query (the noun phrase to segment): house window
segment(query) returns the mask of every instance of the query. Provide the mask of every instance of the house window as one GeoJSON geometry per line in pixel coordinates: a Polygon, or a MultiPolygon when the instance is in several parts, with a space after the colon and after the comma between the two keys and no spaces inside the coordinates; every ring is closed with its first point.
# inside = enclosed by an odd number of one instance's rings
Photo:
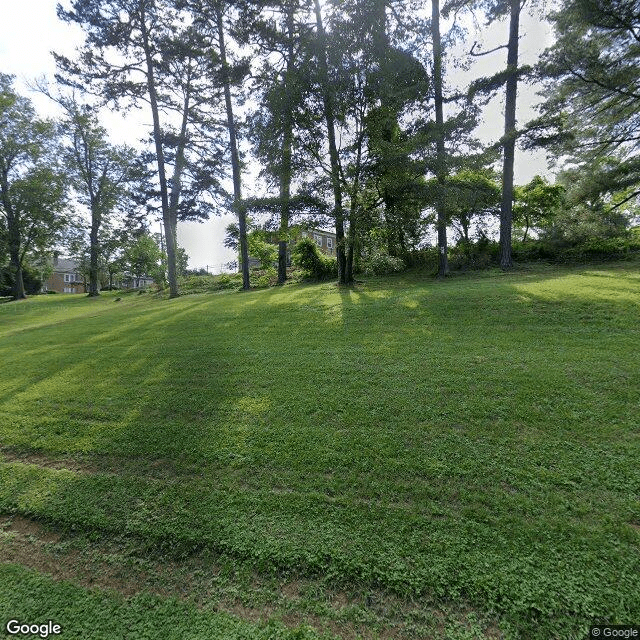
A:
{"type": "Polygon", "coordinates": [[[74,287],[64,287],[63,292],[66,293],[75,293],[76,291],[74,287]]]}
{"type": "Polygon", "coordinates": [[[73,282],[72,276],[75,274],[65,273],[64,276],[64,282],[66,283],[73,282]]]}
{"type": "Polygon", "coordinates": [[[322,247],[322,236],[319,235],[314,233],[313,236],[314,240],[319,247],[322,247]]]}
{"type": "Polygon", "coordinates": [[[332,249],[333,247],[333,239],[328,237],[327,236],[326,242],[327,240],[327,248],[332,249]]]}

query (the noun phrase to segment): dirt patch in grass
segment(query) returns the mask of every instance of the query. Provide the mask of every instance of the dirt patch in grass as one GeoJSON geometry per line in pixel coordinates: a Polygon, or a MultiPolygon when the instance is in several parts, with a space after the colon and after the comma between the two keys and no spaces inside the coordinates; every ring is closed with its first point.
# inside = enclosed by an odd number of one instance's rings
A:
{"type": "Polygon", "coordinates": [[[18,534],[25,537],[30,536],[34,537],[45,543],[55,543],[60,541],[60,536],[56,533],[48,529],[40,523],[21,516],[20,515],[0,517],[0,529],[4,529],[10,532],[18,534]]]}
{"type": "MultiPolygon", "coordinates": [[[[201,553],[180,561],[153,558],[133,553],[122,540],[105,540],[93,541],[86,538],[57,533],[41,523],[19,516],[0,516],[0,556],[5,563],[16,563],[48,575],[57,580],[68,580],[82,587],[115,590],[127,598],[146,591],[160,596],[188,599],[203,609],[223,611],[253,623],[274,618],[291,627],[306,624],[345,640],[385,640],[447,638],[446,626],[467,626],[469,609],[435,605],[429,602],[408,602],[385,593],[349,593],[329,588],[321,582],[301,578],[280,580],[254,574],[244,579],[229,571],[229,566],[219,566],[211,556],[201,553]],[[416,627],[415,620],[427,620],[431,623],[416,627]]],[[[485,620],[483,640],[497,640],[503,637],[494,621],[485,620]]]]}
{"type": "Polygon", "coordinates": [[[20,450],[1,447],[0,452],[4,462],[15,463],[30,464],[45,468],[57,470],[67,470],[84,473],[96,473],[99,469],[91,463],[67,456],[54,457],[43,453],[26,450],[20,450]]]}
{"type": "Polygon", "coordinates": [[[93,474],[97,473],[119,475],[134,475],[166,480],[180,480],[186,477],[196,477],[202,474],[202,470],[195,465],[190,465],[165,458],[150,460],[136,456],[128,457],[108,455],[67,455],[63,454],[56,456],[38,451],[0,446],[0,457],[3,462],[29,464],[49,469],[58,470],[64,469],[80,473],[93,474]]]}

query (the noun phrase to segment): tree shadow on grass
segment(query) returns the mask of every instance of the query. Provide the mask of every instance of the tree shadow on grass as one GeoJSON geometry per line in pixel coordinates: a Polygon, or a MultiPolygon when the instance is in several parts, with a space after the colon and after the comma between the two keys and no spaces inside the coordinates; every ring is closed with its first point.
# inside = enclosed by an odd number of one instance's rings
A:
{"type": "MultiPolygon", "coordinates": [[[[3,439],[52,452],[84,452],[111,457],[110,475],[63,471],[16,464],[5,470],[0,489],[3,508],[26,511],[62,524],[138,536],[153,545],[183,553],[205,545],[271,571],[325,572],[359,584],[380,584],[414,595],[437,593],[454,598],[472,592],[477,601],[502,612],[523,637],[571,636],[590,617],[637,612],[637,545],[625,521],[634,510],[631,495],[638,482],[632,441],[607,454],[616,430],[599,432],[597,422],[630,408],[635,400],[607,371],[634,376],[635,357],[629,347],[637,336],[636,303],[611,299],[601,290],[595,319],[579,320],[592,298],[588,288],[555,280],[508,279],[459,285],[374,286],[343,290],[327,285],[173,301],[145,310],[135,309],[97,320],[76,319],[63,325],[55,336],[56,349],[48,352],[49,328],[20,336],[9,364],[18,370],[24,350],[31,349],[33,362],[24,364],[24,395],[3,401],[5,412],[31,419],[34,425],[3,426],[3,439]],[[172,474],[159,478],[153,465],[173,462],[172,474]],[[620,322],[617,336],[606,337],[612,317],[620,322]],[[589,399],[599,384],[605,393],[589,399]]],[[[637,389],[636,378],[627,379],[627,389],[637,389]]]]}

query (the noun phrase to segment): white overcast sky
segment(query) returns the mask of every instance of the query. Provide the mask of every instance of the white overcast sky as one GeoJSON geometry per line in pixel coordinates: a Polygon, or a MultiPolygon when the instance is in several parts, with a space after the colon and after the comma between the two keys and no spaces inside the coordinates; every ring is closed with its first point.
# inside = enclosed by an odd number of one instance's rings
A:
{"type": "MultiPolygon", "coordinates": [[[[82,34],[78,28],[60,22],[56,15],[57,0],[0,0],[3,6],[0,16],[0,72],[17,75],[16,89],[30,97],[41,114],[50,115],[53,111],[48,99],[41,95],[28,93],[27,83],[43,75],[53,78],[55,67],[51,54],[51,50],[72,56],[75,48],[82,42],[82,34]]],[[[235,218],[231,215],[216,216],[206,223],[180,223],[178,235],[179,242],[187,250],[192,268],[208,266],[210,270],[219,271],[224,263],[234,258],[233,253],[223,247],[224,228],[235,218]]],[[[552,40],[549,25],[535,17],[523,16],[521,28],[520,62],[534,62],[537,56],[552,40]]],[[[147,135],[149,119],[145,111],[137,111],[126,119],[113,112],[106,114],[104,122],[111,134],[113,141],[134,143],[147,135]]],[[[515,177],[518,184],[526,183],[537,173],[548,173],[544,154],[526,154],[518,152],[516,158],[515,177]]],[[[485,110],[484,123],[478,133],[486,141],[498,139],[503,129],[503,104],[499,98],[485,110]]],[[[476,60],[476,66],[465,77],[459,76],[455,79],[462,84],[476,75],[488,75],[505,66],[506,51],[503,50],[476,60]]],[[[468,48],[474,39],[482,40],[486,49],[505,43],[508,37],[508,24],[506,21],[482,30],[481,36],[469,36],[468,48]]],[[[535,115],[531,107],[536,103],[535,88],[520,84],[518,99],[518,119],[522,124],[535,115]]],[[[152,230],[159,230],[159,223],[155,223],[152,230]]]]}

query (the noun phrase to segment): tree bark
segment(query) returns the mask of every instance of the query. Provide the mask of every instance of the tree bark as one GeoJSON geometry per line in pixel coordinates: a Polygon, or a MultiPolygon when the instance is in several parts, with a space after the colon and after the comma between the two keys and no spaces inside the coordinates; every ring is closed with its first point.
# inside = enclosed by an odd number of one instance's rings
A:
{"type": "Polygon", "coordinates": [[[249,272],[249,262],[247,238],[246,209],[242,200],[241,187],[241,170],[237,142],[237,135],[230,88],[229,71],[226,52],[222,8],[219,1],[216,5],[216,18],[222,71],[222,75],[230,145],[234,193],[234,207],[238,216],[239,226],[240,256],[242,267],[243,289],[247,291],[250,287],[249,272]]]}
{"type": "Polygon", "coordinates": [[[287,278],[287,244],[290,215],[290,201],[292,166],[293,129],[293,119],[291,99],[291,84],[294,71],[294,5],[290,2],[287,7],[286,21],[287,25],[287,66],[285,78],[285,91],[286,95],[283,128],[282,161],[281,167],[280,182],[281,215],[280,219],[278,253],[278,284],[284,284],[287,278]]]}
{"type": "Polygon", "coordinates": [[[345,282],[351,284],[354,280],[354,263],[356,247],[356,237],[358,230],[357,225],[358,195],[360,188],[360,174],[362,162],[362,149],[364,138],[362,131],[358,138],[357,154],[356,158],[354,179],[350,196],[349,229],[347,248],[345,282]]]}
{"type": "Polygon", "coordinates": [[[9,241],[10,265],[10,269],[14,279],[13,286],[13,299],[17,300],[27,298],[26,293],[24,288],[22,262],[20,255],[20,236],[16,221],[14,216],[7,216],[7,221],[9,241]]]}
{"type": "Polygon", "coordinates": [[[323,91],[323,109],[327,127],[331,172],[331,178],[334,196],[334,210],[336,234],[336,248],[338,272],[338,281],[341,285],[346,283],[346,267],[343,202],[340,180],[340,164],[335,135],[335,124],[333,95],[329,80],[326,44],[326,35],[324,30],[319,0],[314,0],[316,22],[318,33],[318,64],[320,80],[323,91]]]}
{"type": "Polygon", "coordinates": [[[141,3],[140,16],[140,26],[143,42],[147,70],[146,77],[153,122],[153,135],[157,161],[163,221],[167,246],[167,265],[170,299],[179,296],[177,280],[176,261],[176,241],[175,237],[177,221],[172,220],[169,202],[164,153],[155,80],[154,66],[144,10],[144,3],[141,3]]]}
{"type": "MultiPolygon", "coordinates": [[[[178,207],[182,183],[181,179],[185,163],[185,149],[187,141],[187,131],[191,92],[191,69],[189,69],[186,91],[184,98],[180,136],[178,144],[171,183],[171,189],[169,195],[169,215],[173,228],[172,240],[173,244],[171,251],[174,256],[174,263],[175,277],[177,282],[177,229],[178,207]]],[[[167,270],[169,270],[169,249],[167,245],[167,270]]]]}
{"type": "Polygon", "coordinates": [[[508,75],[506,85],[505,120],[502,189],[502,196],[500,222],[500,267],[505,270],[509,269],[513,266],[511,245],[514,168],[516,132],[516,114],[517,82],[520,0],[510,0],[510,26],[507,61],[508,75]]]}
{"type": "Polygon", "coordinates": [[[99,243],[98,234],[101,221],[101,217],[99,211],[97,211],[97,204],[92,201],[92,218],[90,236],[90,256],[89,279],[89,288],[88,297],[95,297],[99,295],[98,277],[99,243]]]}
{"type": "Polygon", "coordinates": [[[3,171],[0,184],[0,193],[3,207],[5,212],[7,224],[8,244],[10,259],[10,270],[13,276],[12,296],[14,300],[23,299],[27,297],[24,287],[22,268],[22,262],[20,253],[21,243],[19,221],[14,211],[9,195],[9,187],[7,174],[3,171]]]}
{"type": "Polygon", "coordinates": [[[436,128],[436,154],[437,202],[436,206],[437,220],[438,250],[439,257],[438,266],[438,277],[443,278],[449,273],[448,262],[446,200],[445,182],[447,169],[446,164],[445,138],[444,129],[443,104],[442,55],[442,48],[440,30],[440,11],[439,0],[432,0],[432,11],[431,32],[433,43],[434,80],[436,128]]]}

